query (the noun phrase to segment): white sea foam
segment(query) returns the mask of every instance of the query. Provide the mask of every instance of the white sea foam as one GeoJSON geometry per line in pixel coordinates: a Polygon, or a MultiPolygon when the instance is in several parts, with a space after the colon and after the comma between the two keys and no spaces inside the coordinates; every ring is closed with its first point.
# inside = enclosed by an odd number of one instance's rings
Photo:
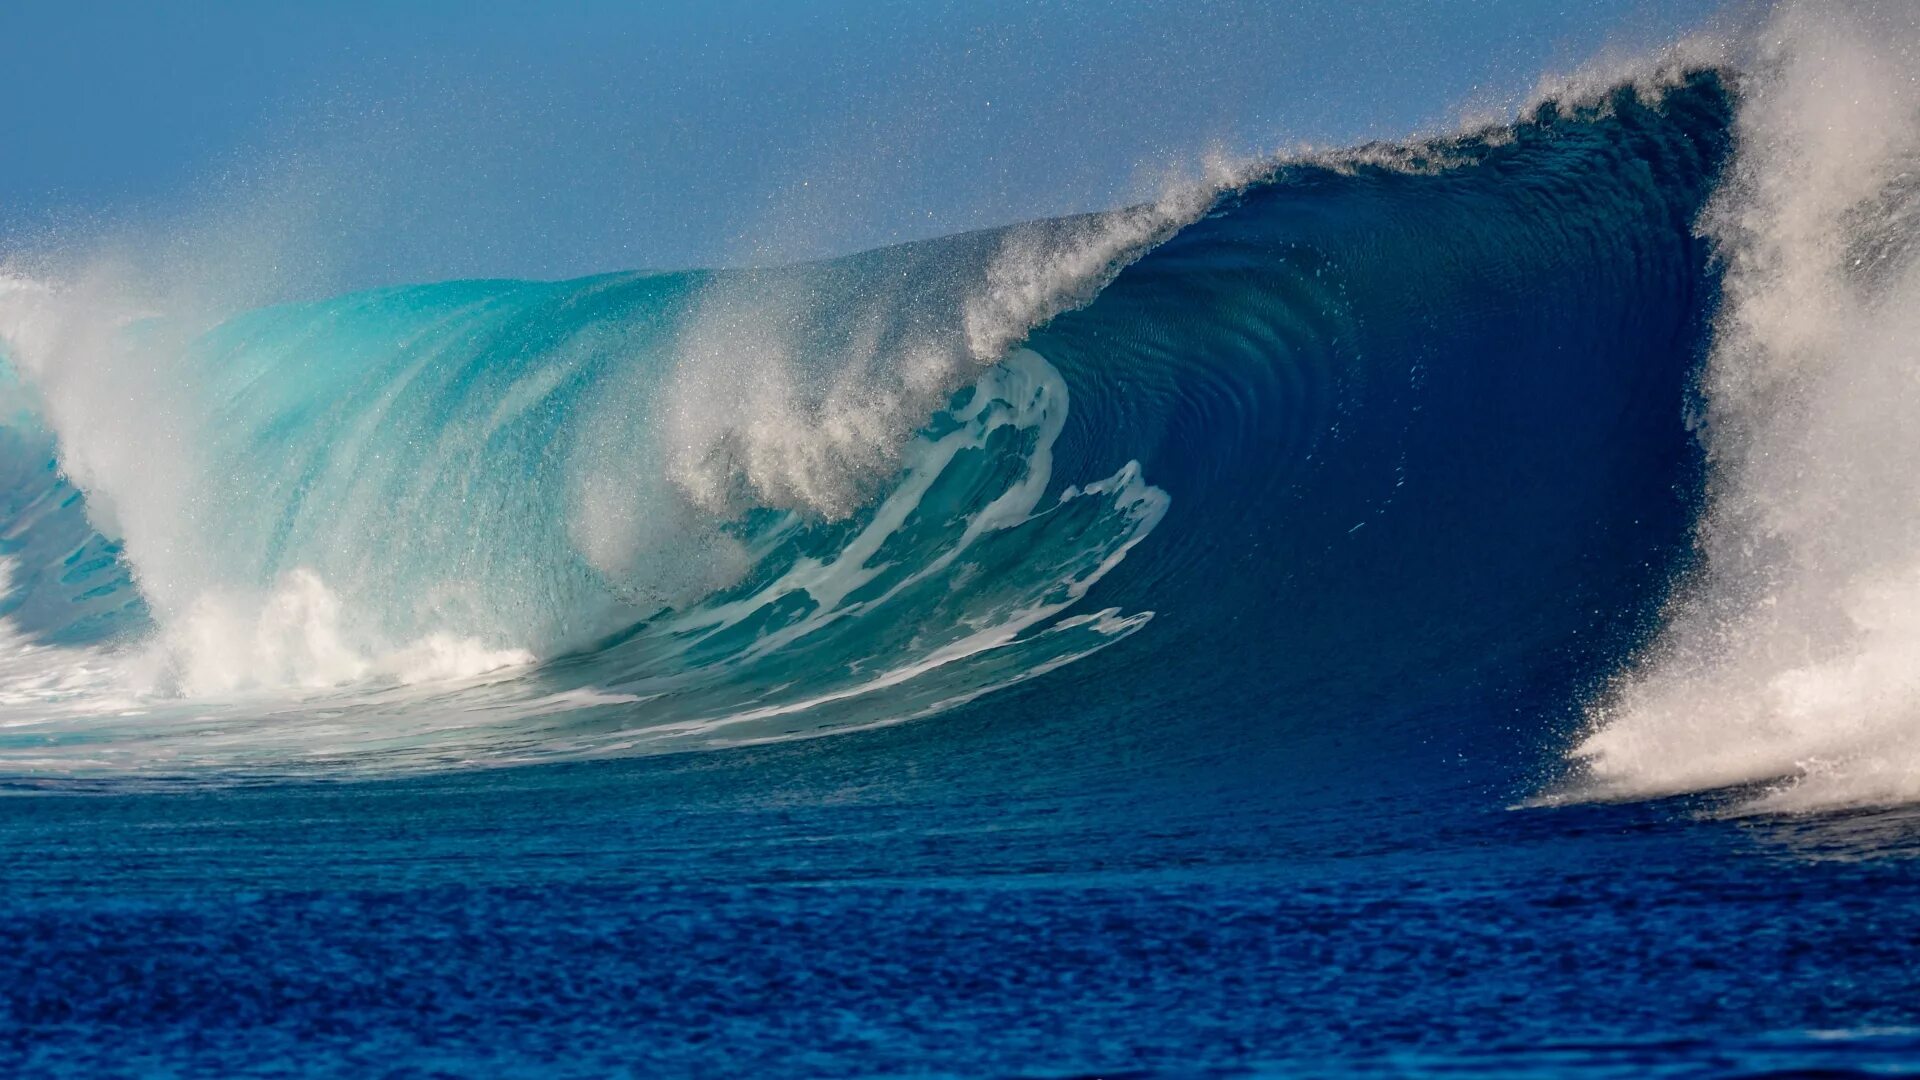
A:
{"type": "MultiPolygon", "coordinates": [[[[982,378],[972,402],[952,415],[960,426],[938,439],[916,439],[907,450],[902,479],[877,507],[866,525],[827,560],[805,557],[753,594],[722,604],[710,604],[674,620],[676,632],[689,633],[737,624],[787,596],[805,594],[815,606],[808,617],[758,639],[745,655],[764,656],[842,619],[885,607],[895,597],[947,571],[984,536],[1033,521],[1053,475],[1053,445],[1064,428],[1069,391],[1060,373],[1037,354],[1022,348],[982,378]],[[971,516],[960,535],[883,592],[855,603],[847,602],[890,566],[879,553],[921,506],[923,499],[959,454],[981,448],[994,429],[1009,425],[1034,430],[1035,440],[1021,477],[971,516]]],[[[1130,463],[1112,478],[1061,492],[1060,504],[1088,496],[1108,498],[1126,519],[1116,548],[1060,577],[1047,576],[1025,586],[1047,596],[1042,602],[1022,602],[989,617],[977,616],[968,633],[857,691],[835,692],[836,699],[893,684],[1016,639],[1025,630],[1073,605],[1163,518],[1169,498],[1141,478],[1138,463],[1130,463]]]]}
{"type": "Polygon", "coordinates": [[[1920,800],[1920,386],[1920,9],[1908,4],[1795,3],[1780,7],[1762,30],[1740,86],[1736,160],[1702,225],[1725,259],[1725,297],[1705,378],[1711,502],[1701,531],[1704,573],[1675,603],[1664,635],[1594,712],[1594,727],[1574,751],[1584,773],[1568,793],[1577,797],[1638,797],[1749,784],[1764,785],[1744,809],[1791,810],[1920,800]]]}
{"type": "Polygon", "coordinates": [[[320,689],[370,681],[409,684],[458,680],[533,663],[535,656],[525,649],[492,647],[477,639],[437,630],[413,641],[381,646],[376,635],[354,626],[338,595],[312,570],[298,568],[283,575],[273,588],[260,596],[212,591],[197,598],[180,619],[167,623],[145,657],[149,691],[198,698],[212,698],[265,689],[320,689]]]}

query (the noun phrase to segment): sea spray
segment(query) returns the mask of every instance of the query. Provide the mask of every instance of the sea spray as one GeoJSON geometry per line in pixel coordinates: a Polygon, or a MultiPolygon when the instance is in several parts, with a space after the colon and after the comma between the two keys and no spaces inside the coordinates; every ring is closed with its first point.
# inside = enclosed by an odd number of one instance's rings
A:
{"type": "Polygon", "coordinates": [[[1735,163],[1701,224],[1725,260],[1725,296],[1704,378],[1705,438],[1711,460],[1710,503],[1699,533],[1705,567],[1676,600],[1667,631],[1594,712],[1595,729],[1574,750],[1586,773],[1573,792],[1616,799],[1760,783],[1770,788],[1744,808],[1778,810],[1908,801],[1920,796],[1920,468],[1920,101],[1920,17],[1910,5],[1790,4],[1779,10],[1760,36],[1758,55],[1742,79],[1735,163]]]}

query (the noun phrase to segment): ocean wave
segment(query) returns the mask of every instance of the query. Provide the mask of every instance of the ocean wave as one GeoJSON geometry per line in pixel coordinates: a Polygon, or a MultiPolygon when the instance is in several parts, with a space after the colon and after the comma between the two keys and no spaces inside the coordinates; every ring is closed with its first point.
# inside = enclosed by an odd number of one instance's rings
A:
{"type": "MultiPolygon", "coordinates": [[[[1222,587],[1215,567],[1166,570],[1166,551],[1221,547],[1251,520],[1314,535],[1285,492],[1391,460],[1391,481],[1354,508],[1336,491],[1312,507],[1350,535],[1405,502],[1434,368],[1446,361],[1419,329],[1452,334],[1463,357],[1490,349],[1486,317],[1538,272],[1652,292],[1686,277],[1691,240],[1674,230],[1704,191],[1724,110],[1716,78],[1703,72],[1659,102],[1624,94],[1577,107],[1543,106],[1519,126],[1418,143],[1210,167],[1148,206],[936,240],[786,269],[406,286],[208,320],[114,291],[110,274],[56,287],[15,283],[1,301],[29,468],[16,492],[59,507],[16,530],[84,547],[16,556],[14,604],[40,608],[50,567],[88,565],[93,609],[20,625],[34,640],[84,646],[86,669],[118,671],[96,717],[28,716],[8,728],[9,766],[27,774],[433,768],[690,747],[841,730],[933,713],[1096,652],[1146,626],[1163,593],[1222,587]],[[1144,572],[1159,581],[1080,606],[1188,496],[1197,502],[1144,572]],[[1663,243],[1676,257],[1626,269],[1592,250],[1623,226],[1637,248],[1663,243]],[[1641,190],[1648,156],[1683,173],[1672,190],[1641,190]],[[1235,521],[1211,521],[1226,493],[1235,521]],[[1217,484],[1252,469],[1235,493],[1217,484]]],[[[1636,349],[1656,320],[1598,340],[1594,362],[1636,349]]],[[[1549,304],[1558,333],[1575,300],[1549,304]]],[[[1247,584],[1298,571],[1273,563],[1247,584]]],[[[1484,425],[1463,415],[1448,440],[1484,425]]]]}
{"type": "Polygon", "coordinates": [[[1914,798],[1915,742],[1905,410],[1916,123],[1908,21],[1788,4],[1761,26],[1547,83],[1516,119],[1413,142],[1207,163],[1147,204],[778,268],[406,286],[228,314],[168,298],[104,264],[57,280],[0,278],[7,637],[0,644],[0,773],[19,778],[224,777],[461,768],[780,740],[927,717],[1020,683],[1066,695],[1061,667],[1124,688],[1140,707],[1297,728],[1363,715],[1384,740],[1398,717],[1518,681],[1550,681],[1564,706],[1528,736],[1550,750],[1546,802],[1774,785],[1748,807],[1795,808],[1914,798]]]}

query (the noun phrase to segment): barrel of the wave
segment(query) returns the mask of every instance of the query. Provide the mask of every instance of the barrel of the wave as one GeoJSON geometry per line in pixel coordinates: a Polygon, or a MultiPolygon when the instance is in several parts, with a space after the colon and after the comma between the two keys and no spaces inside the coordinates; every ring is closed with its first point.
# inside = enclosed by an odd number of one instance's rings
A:
{"type": "Polygon", "coordinates": [[[1058,458],[1065,470],[1133,457],[1174,500],[1164,526],[1100,586],[1099,600],[1159,612],[1127,671],[1099,672],[1122,652],[1088,665],[1075,707],[1184,717],[1180,725],[1121,725],[1138,761],[1184,760],[1207,773],[1324,776],[1333,768],[1391,772],[1406,781],[1529,775],[1575,724],[1589,689],[1652,632],[1671,577],[1686,562],[1704,466],[1686,416],[1717,284],[1693,225],[1726,158],[1731,101],[1717,73],[1693,72],[1654,93],[1624,88],[1594,102],[1546,105],[1519,126],[1388,153],[1373,151],[1284,166],[1129,267],[1094,302],[1038,330],[1031,343],[1061,367],[1076,396],[1058,458]]]}

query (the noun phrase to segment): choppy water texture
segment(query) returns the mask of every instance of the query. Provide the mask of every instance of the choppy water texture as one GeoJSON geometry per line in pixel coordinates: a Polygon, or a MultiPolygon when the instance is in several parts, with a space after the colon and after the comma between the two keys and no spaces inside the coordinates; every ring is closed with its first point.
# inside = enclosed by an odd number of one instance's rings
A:
{"type": "Polygon", "coordinates": [[[792,1075],[1734,1074],[1920,1071],[1920,711],[1915,444],[1920,29],[1908,10],[1783,5],[1756,32],[1552,92],[1513,123],[1414,144],[1215,166],[1153,203],[784,268],[408,286],[233,314],[103,265],[0,278],[5,427],[0,429],[0,1066],[20,1075],[792,1075]]]}

